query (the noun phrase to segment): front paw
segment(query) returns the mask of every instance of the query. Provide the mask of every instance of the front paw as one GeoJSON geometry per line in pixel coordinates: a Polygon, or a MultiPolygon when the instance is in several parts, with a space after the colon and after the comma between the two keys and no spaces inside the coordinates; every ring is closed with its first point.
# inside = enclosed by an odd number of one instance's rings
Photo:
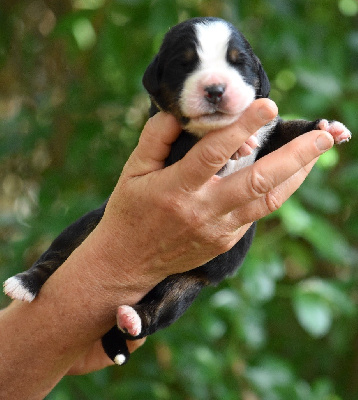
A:
{"type": "Polygon", "coordinates": [[[244,157],[252,154],[255,149],[259,146],[259,142],[257,138],[257,133],[256,133],[252,135],[248,138],[248,139],[237,151],[231,158],[232,159],[237,160],[241,157],[244,157]]]}
{"type": "Polygon", "coordinates": [[[335,143],[337,144],[341,144],[347,142],[351,139],[352,135],[350,131],[345,127],[345,125],[340,122],[336,121],[329,121],[325,119],[323,119],[318,122],[318,128],[322,130],[324,130],[330,133],[334,139],[335,143]]]}
{"type": "Polygon", "coordinates": [[[9,278],[4,282],[3,287],[4,293],[12,299],[15,300],[19,300],[29,302],[33,301],[37,294],[36,290],[31,290],[26,281],[24,274],[21,273],[9,278]]]}

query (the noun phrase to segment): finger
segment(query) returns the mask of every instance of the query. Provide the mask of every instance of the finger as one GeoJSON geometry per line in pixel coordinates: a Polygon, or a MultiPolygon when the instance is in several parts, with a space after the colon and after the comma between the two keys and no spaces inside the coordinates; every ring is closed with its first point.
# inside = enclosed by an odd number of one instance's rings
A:
{"type": "Polygon", "coordinates": [[[134,167],[133,175],[143,175],[163,168],[165,160],[169,155],[172,143],[176,140],[181,130],[181,128],[174,116],[163,112],[160,112],[149,119],[144,127],[137,146],[130,158],[128,164],[133,168],[134,167]]]}
{"type": "Polygon", "coordinates": [[[107,355],[104,351],[102,345],[101,340],[97,340],[89,350],[77,360],[67,372],[67,375],[80,375],[85,374],[102,369],[108,366],[114,365],[114,363],[107,355]]]}
{"type": "Polygon", "coordinates": [[[221,212],[225,214],[253,201],[265,196],[303,168],[306,168],[309,164],[323,153],[333,146],[334,142],[332,136],[324,131],[313,131],[300,136],[274,152],[271,153],[254,163],[253,165],[215,182],[215,191],[213,195],[213,200],[214,204],[221,204],[221,212]]]}
{"type": "Polygon", "coordinates": [[[254,149],[258,147],[259,146],[259,142],[257,138],[257,134],[256,136],[255,134],[251,136],[245,143],[251,147],[251,149],[254,149]]]}
{"type": "Polygon", "coordinates": [[[237,122],[228,127],[218,130],[209,133],[194,146],[179,163],[180,172],[178,176],[185,182],[185,186],[194,189],[194,190],[204,184],[224,166],[229,159],[245,142],[252,135],[259,129],[276,117],[278,111],[275,103],[268,99],[261,99],[253,102],[247,110],[242,115],[237,122]]]}
{"type": "Polygon", "coordinates": [[[244,157],[250,155],[255,147],[251,146],[249,143],[245,142],[239,149],[237,152],[238,157],[235,159],[238,159],[240,157],[244,157]]]}
{"type": "Polygon", "coordinates": [[[141,338],[143,339],[139,339],[132,341],[127,341],[127,346],[130,353],[134,352],[136,350],[144,344],[146,340],[146,338],[141,338]]]}
{"type": "Polygon", "coordinates": [[[318,159],[317,158],[285,181],[272,190],[256,200],[249,203],[244,207],[238,209],[231,212],[231,216],[236,222],[237,226],[258,220],[279,209],[284,203],[300,186],[304,181],[318,159]]]}

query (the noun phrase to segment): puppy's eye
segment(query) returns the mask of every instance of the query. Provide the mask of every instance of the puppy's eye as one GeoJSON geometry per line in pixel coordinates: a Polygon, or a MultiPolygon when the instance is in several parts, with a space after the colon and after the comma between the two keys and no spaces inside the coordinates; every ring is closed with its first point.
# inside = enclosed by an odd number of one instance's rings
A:
{"type": "Polygon", "coordinates": [[[245,56],[237,49],[234,48],[229,50],[227,56],[228,60],[231,64],[238,65],[243,65],[245,62],[245,56]]]}
{"type": "Polygon", "coordinates": [[[182,58],[181,61],[181,65],[185,67],[187,67],[195,63],[196,58],[196,54],[195,50],[191,49],[187,49],[184,53],[182,58]]]}

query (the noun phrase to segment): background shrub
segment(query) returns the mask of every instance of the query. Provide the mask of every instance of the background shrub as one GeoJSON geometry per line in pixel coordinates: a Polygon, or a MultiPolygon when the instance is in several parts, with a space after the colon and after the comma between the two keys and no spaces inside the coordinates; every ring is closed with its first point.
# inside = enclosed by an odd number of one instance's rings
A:
{"type": "MultiPolygon", "coordinates": [[[[354,0],[259,0],[255,1],[145,0],[2,0],[0,7],[0,280],[30,266],[58,233],[80,215],[97,206],[111,193],[126,160],[134,147],[147,116],[148,100],[140,82],[143,73],[169,27],[188,17],[212,15],[227,18],[242,30],[261,59],[272,83],[272,97],[278,104],[281,116],[314,119],[321,117],[342,120],[355,134],[358,130],[358,3],[354,0]]],[[[65,377],[49,396],[50,400],[85,399],[208,400],[212,399],[275,400],[345,400],[358,398],[357,250],[358,224],[357,204],[358,180],[357,141],[355,137],[350,144],[334,148],[322,157],[300,190],[277,212],[260,222],[256,239],[245,264],[235,278],[225,281],[219,287],[205,290],[184,317],[168,329],[151,336],[126,367],[108,369],[81,377],[65,377]]],[[[2,295],[0,305],[5,306],[9,301],[2,295]]]]}

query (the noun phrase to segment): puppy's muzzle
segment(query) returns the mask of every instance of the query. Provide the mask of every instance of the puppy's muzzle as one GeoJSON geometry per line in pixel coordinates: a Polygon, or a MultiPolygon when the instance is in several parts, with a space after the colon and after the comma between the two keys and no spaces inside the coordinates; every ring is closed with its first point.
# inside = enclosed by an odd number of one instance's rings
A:
{"type": "Polygon", "coordinates": [[[208,102],[215,105],[221,102],[223,95],[225,91],[225,85],[219,84],[216,84],[205,87],[204,90],[206,92],[205,97],[208,102]]]}

